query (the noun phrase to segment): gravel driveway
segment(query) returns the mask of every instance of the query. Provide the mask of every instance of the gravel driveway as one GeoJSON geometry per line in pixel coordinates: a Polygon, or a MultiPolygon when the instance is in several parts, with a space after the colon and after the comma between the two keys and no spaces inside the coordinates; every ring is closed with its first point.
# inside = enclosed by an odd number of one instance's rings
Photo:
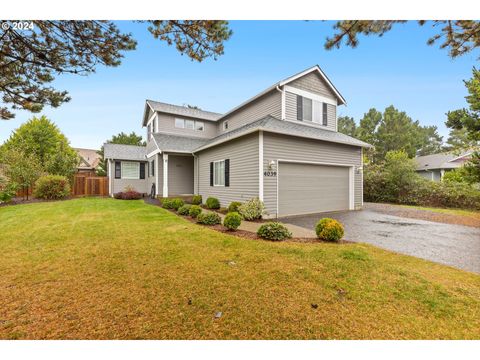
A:
{"type": "Polygon", "coordinates": [[[319,218],[330,217],[341,221],[345,227],[345,239],[352,241],[368,243],[382,248],[444,264],[470,271],[480,273],[480,228],[434,222],[391,215],[368,209],[357,211],[328,213],[282,218],[280,221],[312,230],[319,218]]]}

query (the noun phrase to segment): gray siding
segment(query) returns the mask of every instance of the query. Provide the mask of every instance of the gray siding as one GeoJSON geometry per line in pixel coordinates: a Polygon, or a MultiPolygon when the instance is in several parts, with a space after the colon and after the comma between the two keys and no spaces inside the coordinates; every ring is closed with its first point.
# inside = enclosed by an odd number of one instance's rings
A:
{"type": "Polygon", "coordinates": [[[224,133],[223,126],[223,121],[228,121],[229,127],[227,131],[229,131],[233,129],[262,118],[268,115],[281,119],[281,93],[275,89],[252,102],[218,122],[218,133],[224,133]]]}
{"type": "Polygon", "coordinates": [[[168,155],[168,192],[169,196],[189,194],[193,194],[194,190],[194,171],[193,156],[172,155],[168,155]]]}
{"type": "Polygon", "coordinates": [[[147,173],[146,175],[146,179],[115,179],[115,161],[112,161],[112,165],[109,170],[109,175],[112,181],[112,194],[124,191],[127,186],[131,186],[135,191],[142,193],[147,193],[147,173]]]}
{"type": "Polygon", "coordinates": [[[434,181],[441,181],[441,171],[436,169],[435,170],[423,171],[418,171],[417,173],[421,176],[429,180],[434,181]]]}
{"type": "Polygon", "coordinates": [[[209,149],[204,150],[198,153],[199,178],[198,179],[198,193],[202,196],[204,201],[210,196],[218,198],[222,206],[227,206],[233,201],[245,201],[250,199],[259,195],[259,136],[257,132],[228,142],[209,149]],[[230,187],[216,187],[210,186],[210,162],[225,159],[230,159],[230,187]]]}
{"type": "MultiPolygon", "coordinates": [[[[286,120],[294,121],[298,121],[297,118],[297,110],[296,105],[297,99],[297,95],[287,91],[285,97],[285,103],[286,105],[285,110],[285,114],[286,120]]],[[[337,131],[337,120],[336,107],[335,105],[327,104],[327,128],[334,131],[337,131]]],[[[325,128],[324,126],[311,122],[300,122],[303,123],[310,124],[314,126],[317,126],[321,128],[325,128]]]]}
{"type": "Polygon", "coordinates": [[[158,128],[153,130],[156,132],[162,132],[175,134],[187,136],[192,136],[204,138],[211,138],[217,135],[217,123],[210,121],[179,116],[175,116],[170,114],[158,113],[157,117],[158,121],[158,128]],[[204,131],[200,131],[188,129],[175,128],[175,118],[177,118],[202,121],[204,123],[205,127],[204,131]]]}
{"type": "Polygon", "coordinates": [[[289,83],[288,85],[296,88],[314,93],[326,97],[336,100],[336,96],[332,91],[329,86],[316,71],[308,74],[289,83]]]}
{"type": "MultiPolygon", "coordinates": [[[[276,161],[278,159],[324,163],[339,164],[346,164],[360,166],[362,161],[361,154],[361,148],[357,147],[320,141],[274,134],[264,133],[264,170],[268,170],[268,163],[272,160],[276,161]]],[[[277,177],[264,177],[264,200],[266,208],[270,216],[275,216],[277,207],[277,177]]],[[[359,209],[362,205],[362,172],[358,173],[354,170],[354,207],[359,209]]]]}
{"type": "MultiPolygon", "coordinates": [[[[154,160],[155,160],[156,163],[156,155],[153,156],[148,158],[148,164],[146,169],[147,171],[146,176],[147,184],[146,186],[147,192],[149,195],[151,190],[152,184],[156,183],[155,182],[155,176],[152,176],[150,175],[151,171],[150,165],[151,167],[151,161],[154,160]]],[[[155,167],[157,167],[157,164],[155,164],[155,167]]]]}

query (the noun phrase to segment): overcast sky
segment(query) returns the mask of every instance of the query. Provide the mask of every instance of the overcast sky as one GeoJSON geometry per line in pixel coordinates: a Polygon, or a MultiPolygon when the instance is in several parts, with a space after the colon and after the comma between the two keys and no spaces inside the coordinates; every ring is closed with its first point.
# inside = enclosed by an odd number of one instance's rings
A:
{"type": "MultiPolygon", "coordinates": [[[[115,68],[98,67],[96,73],[86,77],[63,75],[58,77],[54,84],[59,89],[67,89],[73,100],[56,109],[46,107],[42,113],[55,122],[74,147],[99,148],[104,141],[116,133],[133,131],[145,135],[141,125],[145,99],[151,99],[180,105],[189,104],[198,106],[205,110],[225,112],[279,80],[317,64],[321,67],[347,101],[347,106],[339,107],[338,114],[353,116],[357,122],[371,106],[381,110],[392,104],[423,125],[436,125],[441,135],[447,137],[448,131],[444,125],[446,111],[464,107],[466,91],[462,80],[470,78],[472,67],[477,64],[478,52],[453,60],[437,46],[427,46],[426,41],[434,33],[430,25],[420,27],[415,23],[400,25],[382,38],[361,38],[357,49],[346,48],[325,51],[323,46],[325,38],[333,32],[331,22],[275,21],[234,21],[229,24],[235,33],[225,45],[225,54],[216,61],[210,59],[200,63],[193,62],[164,43],[154,39],[147,31],[145,23],[117,22],[122,31],[131,32],[138,41],[137,50],[126,53],[121,65],[115,68]]],[[[4,141],[13,130],[33,115],[27,112],[17,112],[16,119],[0,122],[0,142],[4,141]]]]}

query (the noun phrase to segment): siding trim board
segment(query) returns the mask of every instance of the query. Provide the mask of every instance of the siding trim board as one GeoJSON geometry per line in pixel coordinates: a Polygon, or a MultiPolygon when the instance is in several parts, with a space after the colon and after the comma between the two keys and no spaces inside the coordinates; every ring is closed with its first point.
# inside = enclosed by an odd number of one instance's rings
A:
{"type": "Polygon", "coordinates": [[[263,131],[259,131],[259,198],[262,202],[264,198],[264,188],[263,163],[264,154],[263,149],[263,131]]]}

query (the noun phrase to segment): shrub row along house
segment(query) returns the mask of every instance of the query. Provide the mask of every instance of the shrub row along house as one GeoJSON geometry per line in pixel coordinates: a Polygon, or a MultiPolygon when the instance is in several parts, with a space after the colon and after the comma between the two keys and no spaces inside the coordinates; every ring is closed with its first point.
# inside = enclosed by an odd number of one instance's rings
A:
{"type": "Polygon", "coordinates": [[[109,191],[111,195],[129,186],[140,192],[163,197],[190,194],[199,194],[206,198],[213,195],[225,206],[234,201],[244,201],[258,196],[264,203],[269,217],[361,208],[363,203],[362,184],[362,149],[371,145],[337,131],[337,108],[347,102],[319,67],[315,66],[275,84],[226,113],[221,114],[148,100],[145,105],[142,125],[147,129],[147,147],[107,144],[103,145],[110,176],[109,191]]]}

